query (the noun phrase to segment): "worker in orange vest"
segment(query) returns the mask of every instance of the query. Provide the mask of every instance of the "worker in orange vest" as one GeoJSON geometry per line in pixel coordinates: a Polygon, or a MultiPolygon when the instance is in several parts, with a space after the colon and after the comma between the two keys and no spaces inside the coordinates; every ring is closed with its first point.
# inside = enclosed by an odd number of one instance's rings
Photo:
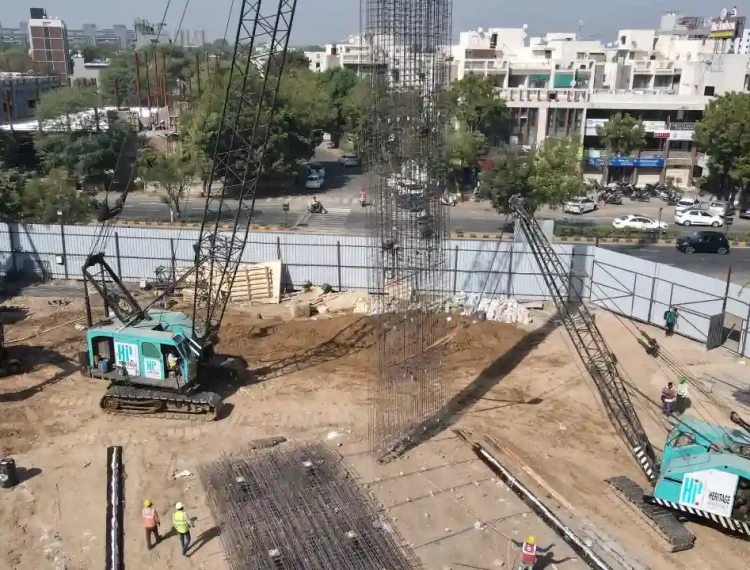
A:
{"type": "Polygon", "coordinates": [[[151,501],[148,499],[144,501],[144,507],[142,511],[144,522],[147,548],[150,550],[161,541],[161,538],[158,531],[158,527],[160,523],[158,514],[151,501]],[[151,539],[152,534],[155,537],[153,546],[151,539]]]}
{"type": "Polygon", "coordinates": [[[548,551],[550,547],[546,548],[538,548],[536,544],[534,536],[529,535],[523,543],[514,542],[515,545],[521,548],[520,562],[518,570],[532,570],[536,564],[538,555],[540,553],[544,554],[548,551]]]}

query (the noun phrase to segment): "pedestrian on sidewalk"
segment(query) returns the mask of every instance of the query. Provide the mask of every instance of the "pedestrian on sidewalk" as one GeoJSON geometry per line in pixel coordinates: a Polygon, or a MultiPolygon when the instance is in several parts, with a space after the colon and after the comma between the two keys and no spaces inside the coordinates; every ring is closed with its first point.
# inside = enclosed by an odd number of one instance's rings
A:
{"type": "Polygon", "coordinates": [[[158,529],[160,523],[158,514],[152,503],[152,501],[148,499],[144,501],[144,507],[142,511],[142,514],[144,522],[147,548],[149,551],[161,541],[158,529]],[[152,535],[154,538],[154,542],[152,546],[152,535]]]}
{"type": "Polygon", "coordinates": [[[187,556],[187,552],[189,548],[191,539],[190,531],[191,525],[188,517],[184,509],[184,505],[180,502],[178,502],[175,507],[175,511],[173,515],[173,525],[180,538],[183,556],[187,556]]]}
{"type": "Polygon", "coordinates": [[[671,306],[664,314],[665,325],[666,331],[666,336],[673,336],[675,327],[678,316],[677,309],[671,306]]]}
{"type": "Polygon", "coordinates": [[[661,398],[663,409],[663,414],[669,416],[674,412],[675,405],[677,397],[677,393],[672,382],[668,382],[667,386],[663,388],[661,394],[661,398]]]}

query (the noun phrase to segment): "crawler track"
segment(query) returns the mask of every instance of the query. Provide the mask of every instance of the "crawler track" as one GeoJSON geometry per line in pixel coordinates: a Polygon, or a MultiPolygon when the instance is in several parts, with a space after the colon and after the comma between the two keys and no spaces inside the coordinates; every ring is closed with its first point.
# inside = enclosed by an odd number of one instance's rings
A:
{"type": "Polygon", "coordinates": [[[690,549],[694,546],[695,537],[677,518],[673,512],[665,508],[643,502],[644,492],[642,488],[626,476],[619,476],[607,480],[616,498],[633,512],[659,536],[669,544],[669,549],[673,552],[690,549]]]}
{"type": "Polygon", "coordinates": [[[100,407],[107,413],[115,415],[130,415],[171,419],[199,421],[214,421],[220,413],[223,403],[221,399],[217,394],[210,392],[201,392],[193,394],[187,394],[119,385],[115,385],[110,387],[100,401],[100,407]]]}

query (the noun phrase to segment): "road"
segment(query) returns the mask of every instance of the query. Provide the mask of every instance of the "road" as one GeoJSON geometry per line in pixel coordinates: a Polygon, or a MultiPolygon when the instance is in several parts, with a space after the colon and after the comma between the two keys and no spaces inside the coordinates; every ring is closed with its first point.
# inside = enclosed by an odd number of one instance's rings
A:
{"type": "MultiPolygon", "coordinates": [[[[331,235],[367,235],[367,210],[359,205],[359,192],[363,184],[363,176],[358,169],[346,168],[338,164],[336,151],[319,148],[314,159],[323,164],[327,169],[326,189],[320,190],[299,189],[292,192],[274,192],[270,195],[261,188],[253,217],[254,223],[268,225],[287,225],[303,232],[331,235]],[[326,207],[329,213],[309,215],[306,211],[307,200],[314,192],[326,207]],[[289,204],[289,212],[283,212],[282,204],[289,204]]],[[[750,281],[750,249],[735,248],[728,256],[683,254],[668,246],[604,245],[604,247],[641,258],[724,279],[730,264],[733,268],[732,282],[741,283],[750,281]]],[[[626,202],[619,206],[608,205],[583,216],[572,216],[548,209],[539,212],[539,219],[554,219],[567,223],[583,225],[609,225],[614,217],[629,213],[658,218],[662,207],[662,219],[671,224],[672,209],[657,199],[647,203],[626,202]]],[[[504,220],[487,203],[470,201],[449,209],[450,231],[461,230],[468,233],[498,234],[504,220]]],[[[129,220],[169,221],[169,212],[158,196],[152,193],[138,193],[129,196],[121,219],[129,220]]],[[[183,203],[183,220],[199,222],[203,211],[203,200],[197,195],[189,195],[183,203]]],[[[733,231],[750,231],[750,221],[735,219],[733,231]]],[[[227,200],[228,211],[222,216],[228,220],[232,218],[238,202],[227,200]]],[[[685,233],[692,233],[696,228],[679,228],[685,233]]]]}

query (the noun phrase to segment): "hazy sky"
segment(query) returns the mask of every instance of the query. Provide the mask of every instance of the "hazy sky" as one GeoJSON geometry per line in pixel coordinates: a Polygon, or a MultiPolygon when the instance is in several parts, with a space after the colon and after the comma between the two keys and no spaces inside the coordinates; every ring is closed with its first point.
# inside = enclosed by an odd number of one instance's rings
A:
{"type": "MultiPolygon", "coordinates": [[[[519,27],[526,22],[531,35],[553,32],[576,31],[579,20],[583,20],[583,35],[596,35],[605,40],[614,40],[618,29],[657,27],[661,12],[678,9],[682,14],[700,16],[718,16],[722,7],[732,8],[732,1],[724,2],[717,0],[611,0],[600,2],[593,0],[541,0],[524,2],[504,0],[454,0],[454,38],[459,31],[486,27],[519,27]]],[[[101,27],[109,27],[113,24],[122,23],[131,27],[136,16],[154,21],[160,21],[166,5],[166,0],[34,0],[31,5],[45,8],[49,16],[63,18],[69,27],[79,27],[83,23],[94,23],[101,27]]],[[[292,43],[297,45],[340,41],[359,29],[359,0],[299,0],[292,43]]],[[[188,29],[204,27],[208,38],[215,39],[223,36],[231,0],[191,0],[182,27],[188,29]]],[[[19,21],[28,19],[28,3],[8,0],[4,4],[0,21],[6,27],[16,27],[19,21]]],[[[171,30],[175,30],[186,0],[173,0],[166,19],[171,30]]]]}

